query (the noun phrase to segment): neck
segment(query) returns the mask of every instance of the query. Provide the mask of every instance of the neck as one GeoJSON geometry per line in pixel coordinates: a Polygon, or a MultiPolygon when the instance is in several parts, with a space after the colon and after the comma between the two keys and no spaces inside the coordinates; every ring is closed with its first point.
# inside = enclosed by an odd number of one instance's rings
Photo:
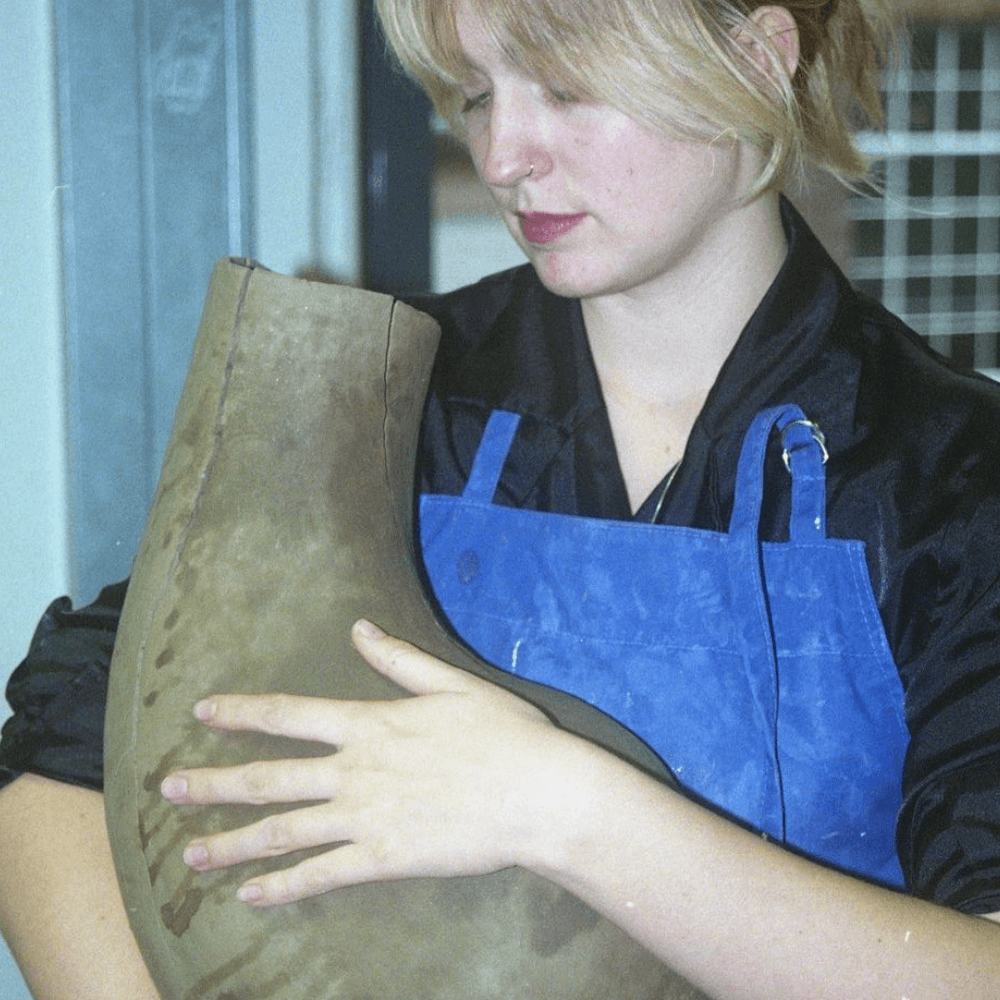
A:
{"type": "Polygon", "coordinates": [[[684,274],[663,275],[653,287],[583,300],[582,307],[589,342],[602,389],[622,473],[633,511],[637,509],[667,470],[682,458],[688,435],[721,368],[743,330],[780,270],[787,251],[776,193],[758,198],[730,229],[725,240],[708,247],[684,274]]]}
{"type": "Polygon", "coordinates": [[[583,300],[582,308],[589,341],[601,383],[606,392],[613,387],[655,403],[676,405],[694,394],[706,394],[741,333],[780,270],[787,251],[777,192],[769,192],[735,213],[724,240],[708,246],[684,272],[664,275],[641,289],[583,300]]]}

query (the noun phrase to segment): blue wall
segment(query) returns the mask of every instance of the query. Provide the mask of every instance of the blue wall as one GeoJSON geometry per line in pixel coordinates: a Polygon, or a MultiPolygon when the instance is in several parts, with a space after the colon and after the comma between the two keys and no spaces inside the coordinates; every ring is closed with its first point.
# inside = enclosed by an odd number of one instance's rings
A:
{"type": "MultiPolygon", "coordinates": [[[[51,596],[64,592],[69,580],[66,510],[66,480],[63,429],[63,358],[58,214],[61,194],[57,181],[51,17],[48,0],[21,0],[4,4],[0,67],[0,262],[0,525],[0,609],[0,681],[23,654],[35,622],[51,596]]],[[[9,953],[0,946],[0,996],[5,1000],[28,1000],[28,992],[9,953]]]]}
{"type": "MultiPolygon", "coordinates": [[[[0,683],[22,658],[38,616],[53,597],[70,591],[79,574],[69,540],[73,513],[70,507],[68,386],[74,373],[66,360],[61,212],[66,191],[61,190],[57,134],[58,80],[60,76],[51,0],[3,0],[0,46],[0,300],[0,585],[0,683]]],[[[359,275],[354,0],[285,0],[251,7],[249,105],[252,111],[253,151],[251,197],[256,220],[252,249],[269,267],[289,273],[312,263],[352,281],[359,275]]],[[[0,999],[28,1000],[28,992],[8,952],[0,943],[0,999]]],[[[109,5],[72,0],[72,10],[90,6],[104,17],[109,5]]],[[[74,598],[91,598],[89,583],[74,598]]],[[[121,564],[127,568],[132,553],[124,551],[121,564]]],[[[170,364],[184,370],[183,358],[170,364]]]]}

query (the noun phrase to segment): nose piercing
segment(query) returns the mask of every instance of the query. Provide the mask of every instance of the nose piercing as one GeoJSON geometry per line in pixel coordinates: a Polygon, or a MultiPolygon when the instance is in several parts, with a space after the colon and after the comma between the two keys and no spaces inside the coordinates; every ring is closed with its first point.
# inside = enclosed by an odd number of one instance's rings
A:
{"type": "Polygon", "coordinates": [[[529,170],[527,176],[528,179],[532,176],[534,167],[532,162],[529,166],[529,170]]]}

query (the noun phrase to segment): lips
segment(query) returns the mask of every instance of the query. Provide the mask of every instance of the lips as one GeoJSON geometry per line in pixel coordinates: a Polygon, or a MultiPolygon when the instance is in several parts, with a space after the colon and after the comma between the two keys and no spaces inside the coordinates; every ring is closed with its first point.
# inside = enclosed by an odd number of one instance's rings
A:
{"type": "Polygon", "coordinates": [[[566,234],[573,229],[586,218],[586,213],[572,214],[554,214],[535,212],[523,214],[517,214],[522,234],[528,242],[536,244],[545,244],[553,242],[566,234]]]}

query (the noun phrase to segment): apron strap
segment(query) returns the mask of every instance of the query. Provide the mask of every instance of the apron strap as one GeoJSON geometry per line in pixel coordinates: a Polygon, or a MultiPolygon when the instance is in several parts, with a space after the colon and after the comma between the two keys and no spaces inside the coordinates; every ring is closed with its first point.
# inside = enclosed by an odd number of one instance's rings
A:
{"type": "Polygon", "coordinates": [[[825,466],[828,456],[822,431],[810,421],[802,419],[792,421],[782,427],[782,439],[785,463],[792,477],[792,497],[789,535],[791,542],[805,542],[826,538],[826,487],[825,466]]]}
{"type": "Polygon", "coordinates": [[[731,546],[728,564],[733,593],[739,595],[740,609],[733,617],[734,634],[744,649],[744,663],[755,664],[748,677],[755,707],[763,732],[772,735],[767,744],[775,780],[761,803],[762,831],[784,842],[786,834],[786,810],[784,785],[777,748],[778,662],[759,535],[759,526],[763,495],[765,461],[770,432],[776,425],[782,432],[786,463],[793,478],[790,535],[792,542],[813,541],[825,537],[825,480],[821,436],[796,404],[766,409],[755,416],[745,437],[738,464],[733,511],[729,534],[731,546]]]}
{"type": "Polygon", "coordinates": [[[506,411],[496,410],[491,413],[474,459],[468,480],[462,494],[463,499],[488,504],[492,503],[499,481],[505,461],[520,421],[520,415],[506,411]]]}
{"type": "Polygon", "coordinates": [[[790,404],[764,410],[757,414],[746,433],[738,464],[730,534],[757,538],[763,497],[766,450],[771,431],[775,426],[781,431],[785,463],[792,477],[792,495],[789,537],[792,542],[815,541],[826,537],[826,492],[825,463],[827,456],[823,434],[817,426],[808,420],[798,405],[790,404]]]}

